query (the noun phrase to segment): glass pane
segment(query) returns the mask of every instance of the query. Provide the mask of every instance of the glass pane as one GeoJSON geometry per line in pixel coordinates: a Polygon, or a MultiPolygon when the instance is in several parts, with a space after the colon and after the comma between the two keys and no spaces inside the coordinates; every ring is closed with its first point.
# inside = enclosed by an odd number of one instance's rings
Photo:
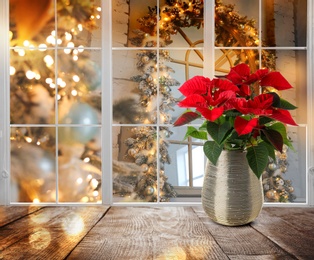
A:
{"type": "Polygon", "coordinates": [[[27,50],[19,48],[10,51],[10,103],[10,114],[11,124],[45,124],[54,123],[55,86],[54,81],[54,52],[52,51],[27,50]]]}
{"type": "Polygon", "coordinates": [[[288,127],[288,135],[291,139],[294,150],[287,147],[284,149],[282,154],[278,153],[275,161],[270,161],[263,175],[263,183],[265,198],[265,202],[293,202],[306,203],[306,171],[307,173],[306,164],[306,152],[304,148],[306,145],[306,133],[307,131],[305,127],[288,127]]]}
{"type": "Polygon", "coordinates": [[[225,75],[229,73],[231,67],[232,67],[240,63],[245,63],[249,65],[252,71],[258,70],[259,66],[259,55],[258,50],[242,49],[243,50],[235,49],[216,49],[215,52],[215,72],[217,76],[221,75],[225,75]]]}
{"type": "Polygon", "coordinates": [[[203,1],[160,1],[160,14],[159,31],[161,43],[160,42],[161,46],[182,47],[202,47],[204,38],[203,33],[204,26],[203,15],[204,5],[203,1]]]}
{"type": "MultiPolygon", "coordinates": [[[[10,0],[10,28],[11,40],[10,45],[13,46],[36,47],[41,46],[41,44],[47,44],[46,39],[55,29],[54,5],[54,1],[18,1],[10,0]]],[[[53,41],[50,42],[54,45],[57,42],[53,41]]]]}
{"type": "Polygon", "coordinates": [[[84,126],[82,127],[59,127],[58,130],[59,141],[58,148],[59,154],[58,159],[59,201],[64,202],[101,202],[101,196],[101,136],[100,127],[95,127],[84,126]]]}
{"type": "Polygon", "coordinates": [[[130,0],[129,3],[129,12],[128,29],[127,33],[128,39],[127,46],[140,47],[151,47],[156,46],[157,42],[157,25],[156,27],[157,19],[157,0],[130,0]]]}
{"type": "Polygon", "coordinates": [[[263,46],[306,46],[307,18],[307,0],[293,1],[277,0],[279,1],[262,1],[262,23],[263,25],[262,30],[263,46]]]}
{"type": "Polygon", "coordinates": [[[198,140],[189,138],[185,140],[184,139],[187,127],[182,126],[180,127],[174,127],[168,128],[166,134],[163,135],[166,143],[167,141],[167,148],[163,152],[169,159],[164,165],[164,171],[170,187],[174,187],[175,196],[171,197],[170,201],[187,201],[187,196],[190,202],[193,196],[193,201],[200,201],[201,190],[200,188],[203,183],[203,178],[206,160],[203,150],[203,143],[198,140]],[[186,197],[183,200],[182,197],[186,197]]]}
{"type": "Polygon", "coordinates": [[[55,137],[55,128],[19,127],[20,128],[15,127],[11,129],[11,202],[55,202],[56,198],[56,170],[55,137]]]}
{"type": "Polygon", "coordinates": [[[75,47],[73,46],[90,47],[101,47],[101,17],[100,13],[101,9],[101,4],[100,0],[92,1],[71,1],[57,0],[57,19],[58,43],[60,46],[75,47]]]}
{"type": "Polygon", "coordinates": [[[215,11],[216,17],[215,21],[216,39],[216,46],[221,47],[229,47],[233,46],[246,47],[258,46],[259,42],[258,32],[259,10],[259,0],[223,0],[225,1],[218,0],[216,3],[216,7],[215,11]]]}
{"type": "Polygon", "coordinates": [[[156,129],[153,127],[123,127],[117,126],[112,128],[113,136],[113,190],[114,202],[128,202],[132,201],[143,202],[157,202],[157,150],[156,129]]]}
{"type": "Polygon", "coordinates": [[[127,46],[128,42],[129,20],[129,1],[126,1],[112,0],[112,43],[113,47],[123,47],[127,46]]]}
{"type": "Polygon", "coordinates": [[[158,82],[157,77],[157,71],[156,64],[157,56],[155,51],[113,51],[113,100],[113,117],[114,121],[125,124],[144,123],[156,123],[156,99],[158,82]]]}
{"type": "Polygon", "coordinates": [[[275,53],[276,59],[274,60],[275,68],[278,71],[284,76],[293,87],[292,89],[284,90],[279,92],[280,96],[288,101],[294,105],[297,106],[297,110],[290,110],[291,114],[295,119],[298,124],[306,124],[307,120],[307,72],[306,51],[298,50],[276,50],[275,53]]]}
{"type": "Polygon", "coordinates": [[[192,170],[193,176],[192,174],[193,180],[193,187],[203,187],[204,171],[207,159],[206,158],[203,151],[203,144],[200,144],[200,145],[192,147],[192,170]]]}
{"type": "Polygon", "coordinates": [[[100,122],[101,116],[101,64],[100,66],[101,53],[98,51],[82,50],[75,49],[70,52],[62,51],[58,51],[58,79],[57,77],[59,108],[59,122],[68,124],[72,123],[81,124],[96,124],[100,122]],[[75,56],[79,59],[74,59],[75,56]]]}
{"type": "Polygon", "coordinates": [[[160,60],[161,64],[160,69],[160,89],[161,99],[159,111],[161,115],[160,122],[163,123],[173,123],[174,121],[184,110],[176,105],[176,101],[182,99],[183,97],[181,93],[178,89],[185,81],[197,75],[203,75],[203,52],[199,50],[171,50],[164,51],[168,54],[166,59],[163,55],[160,55],[160,60]]]}

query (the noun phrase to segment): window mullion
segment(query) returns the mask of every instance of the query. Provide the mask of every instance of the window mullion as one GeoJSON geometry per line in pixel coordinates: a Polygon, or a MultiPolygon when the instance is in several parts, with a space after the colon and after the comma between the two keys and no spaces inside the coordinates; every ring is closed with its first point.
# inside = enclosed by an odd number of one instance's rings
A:
{"type": "Polygon", "coordinates": [[[203,71],[203,75],[210,78],[213,78],[215,73],[215,0],[204,0],[204,61],[203,65],[204,69],[203,71]],[[205,4],[208,3],[209,1],[209,4],[205,4]]]}
{"type": "Polygon", "coordinates": [[[10,195],[9,174],[10,170],[9,157],[10,146],[9,137],[9,115],[8,111],[9,103],[9,87],[10,77],[9,68],[10,64],[9,51],[9,0],[0,1],[0,36],[1,34],[0,43],[0,72],[0,100],[1,98],[0,115],[1,120],[0,129],[0,172],[0,205],[8,205],[10,202],[9,193],[10,195]]]}
{"type": "Polygon", "coordinates": [[[308,180],[307,185],[308,193],[307,191],[308,201],[309,205],[314,206],[314,147],[314,138],[313,134],[314,124],[313,114],[314,104],[313,105],[314,98],[313,81],[314,57],[313,51],[314,31],[314,18],[313,14],[314,10],[314,6],[313,1],[309,0],[307,2],[308,7],[307,14],[308,18],[307,22],[308,26],[307,31],[308,36],[307,39],[307,72],[308,70],[307,76],[307,80],[308,84],[307,91],[308,104],[307,108],[308,114],[308,119],[309,133],[311,133],[307,135],[309,145],[307,149],[308,155],[308,167],[309,165],[308,174],[308,180]]]}
{"type": "Polygon", "coordinates": [[[102,191],[102,204],[113,204],[112,189],[113,182],[112,175],[112,28],[112,24],[111,1],[101,1],[102,17],[102,44],[102,90],[102,118],[101,133],[102,151],[101,155],[102,167],[102,183],[101,187],[102,191]]]}

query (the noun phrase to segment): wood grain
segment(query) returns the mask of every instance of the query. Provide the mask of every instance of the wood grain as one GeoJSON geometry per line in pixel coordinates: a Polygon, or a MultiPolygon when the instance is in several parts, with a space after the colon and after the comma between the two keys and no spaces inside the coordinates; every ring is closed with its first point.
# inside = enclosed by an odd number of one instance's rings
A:
{"type": "Polygon", "coordinates": [[[214,239],[208,232],[203,224],[194,213],[191,208],[177,207],[130,207],[126,208],[118,207],[112,207],[108,213],[82,241],[71,254],[68,259],[100,259],[121,259],[125,260],[130,259],[228,259],[217,244],[214,239]]]}
{"type": "Polygon", "coordinates": [[[4,226],[0,228],[0,259],[64,259],[86,234],[97,222],[105,214],[107,207],[100,206],[96,207],[46,207],[4,226]]]}
{"type": "MultiPolygon", "coordinates": [[[[193,209],[198,216],[202,221],[208,230],[215,238],[217,242],[230,259],[251,259],[243,257],[245,256],[254,258],[259,256],[262,259],[275,259],[279,258],[286,259],[296,259],[273,242],[259,232],[254,229],[249,225],[240,226],[236,227],[230,227],[217,224],[210,220],[206,214],[201,207],[194,207],[193,209]]],[[[258,222],[259,218],[256,221],[258,222]]]]}
{"type": "Polygon", "coordinates": [[[282,259],[314,259],[314,208],[287,208],[265,207],[258,218],[250,224],[238,227],[229,227],[216,224],[210,220],[201,207],[112,207],[108,210],[106,206],[61,207],[0,207],[0,259],[57,259],[106,259],[118,260],[175,259],[181,260],[205,259],[259,260],[282,259]]]}
{"type": "Polygon", "coordinates": [[[254,222],[251,226],[260,232],[266,237],[273,241],[282,248],[299,259],[314,259],[314,212],[313,208],[274,208],[270,207],[264,209],[261,214],[258,221],[254,222]]]}
{"type": "Polygon", "coordinates": [[[31,214],[36,211],[40,209],[42,207],[34,206],[21,206],[17,207],[13,206],[1,206],[0,209],[0,227],[1,227],[20,218],[22,218],[27,215],[31,214]]]}

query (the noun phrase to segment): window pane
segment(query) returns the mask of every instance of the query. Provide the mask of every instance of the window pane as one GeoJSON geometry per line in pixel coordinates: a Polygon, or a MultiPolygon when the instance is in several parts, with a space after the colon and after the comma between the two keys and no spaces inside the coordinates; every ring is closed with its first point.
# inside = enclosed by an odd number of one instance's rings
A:
{"type": "Polygon", "coordinates": [[[262,1],[262,24],[263,22],[262,34],[263,42],[264,46],[285,46],[289,47],[298,46],[306,46],[307,17],[307,0],[293,1],[289,1],[281,0],[275,1],[262,1]]]}
{"type": "Polygon", "coordinates": [[[56,174],[55,139],[55,128],[27,127],[12,127],[11,132],[11,201],[16,202],[56,202],[56,174]]]}
{"type": "Polygon", "coordinates": [[[202,187],[203,185],[204,173],[206,161],[207,160],[205,155],[204,154],[202,145],[198,146],[193,146],[192,149],[192,156],[193,176],[193,187],[202,187]]]}
{"type": "MultiPolygon", "coordinates": [[[[11,39],[10,46],[36,47],[46,42],[47,37],[51,35],[51,32],[55,30],[54,1],[40,1],[36,2],[30,1],[16,1],[10,0],[10,25],[11,39]]],[[[51,42],[55,43],[55,38],[51,42]]]]}
{"type": "Polygon", "coordinates": [[[59,118],[62,118],[63,114],[70,109],[70,106],[77,101],[88,105],[96,110],[100,117],[93,123],[100,122],[101,102],[101,51],[78,49],[66,49],[58,51],[57,74],[58,100],[59,118]]]}
{"type": "Polygon", "coordinates": [[[59,202],[101,202],[101,145],[100,128],[84,126],[84,127],[58,127],[59,145],[58,167],[59,202]]]}
{"type": "MultiPolygon", "coordinates": [[[[136,1],[129,1],[129,17],[128,23],[129,29],[127,33],[128,39],[127,46],[140,47],[151,47],[156,46],[157,40],[157,25],[156,27],[157,19],[157,0],[138,0],[136,1]]],[[[120,38],[115,38],[114,41],[120,42],[120,38]]],[[[124,16],[122,16],[123,22],[125,22],[124,16]]],[[[116,37],[120,37],[116,34],[115,35],[116,37]]],[[[115,20],[115,15],[113,17],[115,20]]],[[[117,12],[113,12],[117,14],[117,12]]]]}
{"type": "Polygon", "coordinates": [[[158,81],[156,63],[157,56],[155,51],[113,51],[113,117],[114,121],[124,124],[145,123],[145,124],[156,123],[157,118],[156,111],[156,100],[158,81]]]}
{"type": "Polygon", "coordinates": [[[58,13],[57,20],[58,43],[60,46],[77,47],[101,47],[101,17],[100,13],[101,9],[101,1],[99,0],[75,2],[70,3],[67,1],[61,0],[57,0],[58,13]]]}
{"type": "Polygon", "coordinates": [[[259,54],[258,50],[242,49],[243,50],[235,49],[226,49],[220,48],[215,50],[215,72],[217,76],[221,75],[225,75],[229,73],[231,67],[232,67],[240,63],[245,63],[249,65],[252,71],[257,70],[259,67],[259,54]]]}
{"type": "Polygon", "coordinates": [[[216,37],[216,46],[223,47],[229,47],[233,46],[246,47],[258,46],[259,41],[258,30],[258,22],[259,4],[259,0],[226,0],[222,1],[218,0],[220,1],[216,1],[216,7],[215,11],[216,15],[215,23],[216,37]]]}
{"type": "Polygon", "coordinates": [[[202,1],[176,1],[176,3],[169,1],[161,1],[160,14],[159,33],[162,40],[161,45],[163,46],[167,45],[173,47],[203,47],[203,13],[204,5],[202,1]],[[167,4],[169,2],[172,4],[167,4]]]}
{"type": "Polygon", "coordinates": [[[152,127],[129,127],[117,126],[112,128],[113,136],[113,190],[114,202],[127,202],[131,201],[144,202],[157,202],[157,151],[156,128],[152,127]]]}
{"type": "Polygon", "coordinates": [[[191,196],[200,198],[200,187],[202,187],[204,171],[206,160],[203,150],[203,143],[199,140],[189,138],[184,140],[184,138],[187,128],[185,127],[170,127],[163,133],[164,139],[168,144],[167,150],[163,151],[164,157],[168,157],[167,163],[162,164],[169,183],[173,186],[178,198],[174,198],[171,200],[180,201],[180,197],[184,197],[191,196]]]}
{"type": "Polygon", "coordinates": [[[55,86],[54,57],[54,52],[48,50],[44,51],[34,50],[27,50],[19,48],[16,48],[10,52],[10,72],[11,76],[10,81],[10,114],[11,124],[49,124],[54,123],[55,86]]]}

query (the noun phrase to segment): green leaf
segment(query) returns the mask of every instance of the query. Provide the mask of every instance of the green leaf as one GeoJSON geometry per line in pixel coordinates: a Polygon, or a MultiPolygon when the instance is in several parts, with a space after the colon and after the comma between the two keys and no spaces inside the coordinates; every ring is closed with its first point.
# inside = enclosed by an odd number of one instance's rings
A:
{"type": "Polygon", "coordinates": [[[265,135],[261,137],[264,141],[267,141],[274,147],[279,151],[282,152],[283,142],[283,138],[280,132],[277,131],[269,128],[266,128],[261,130],[261,132],[265,135]],[[266,137],[266,140],[265,139],[264,137],[266,137]]]}
{"type": "Polygon", "coordinates": [[[207,121],[205,120],[199,128],[199,130],[206,131],[207,131],[207,121]]]}
{"type": "Polygon", "coordinates": [[[288,139],[286,127],[283,123],[279,122],[275,123],[267,127],[267,129],[271,129],[276,131],[280,133],[283,139],[283,143],[287,145],[289,148],[293,149],[293,147],[289,139],[288,139]]]}
{"type": "Polygon", "coordinates": [[[207,140],[208,139],[207,136],[207,132],[197,130],[195,127],[189,126],[188,125],[187,131],[185,135],[184,140],[187,139],[188,136],[192,136],[191,137],[203,140],[207,140]]]}
{"type": "Polygon", "coordinates": [[[297,108],[297,107],[292,104],[286,100],[285,100],[281,98],[280,101],[280,106],[277,108],[281,108],[287,110],[293,110],[297,108]]]}
{"type": "Polygon", "coordinates": [[[208,158],[215,166],[221,153],[223,149],[223,146],[219,146],[215,141],[206,141],[203,147],[203,150],[207,158],[208,158]]]}
{"type": "Polygon", "coordinates": [[[232,131],[232,127],[228,121],[227,123],[227,121],[221,124],[218,124],[214,122],[208,121],[207,126],[207,131],[214,141],[218,143],[217,144],[221,145],[232,131]]]}
{"type": "Polygon", "coordinates": [[[259,125],[265,125],[275,120],[267,117],[260,116],[259,119],[259,125]]]}
{"type": "Polygon", "coordinates": [[[261,176],[267,165],[269,160],[268,157],[268,150],[264,142],[260,142],[257,146],[252,146],[247,149],[247,153],[246,157],[249,165],[252,170],[257,177],[258,179],[261,176]]]}
{"type": "Polygon", "coordinates": [[[275,162],[276,158],[275,151],[273,146],[266,142],[265,143],[265,144],[268,150],[268,154],[270,158],[271,157],[275,162]]]}

